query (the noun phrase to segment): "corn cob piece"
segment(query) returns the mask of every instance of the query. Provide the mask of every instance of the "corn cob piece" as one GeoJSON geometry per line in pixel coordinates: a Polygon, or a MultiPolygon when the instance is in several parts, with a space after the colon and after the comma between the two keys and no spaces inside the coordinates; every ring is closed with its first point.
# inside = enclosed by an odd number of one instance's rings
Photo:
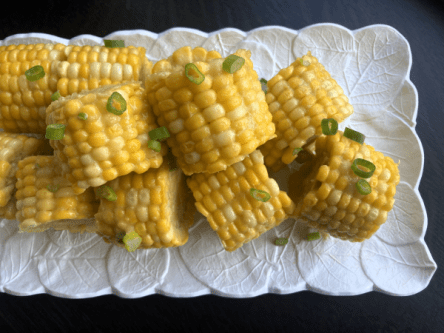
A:
{"type": "Polygon", "coordinates": [[[369,145],[356,142],[344,136],[342,131],[338,131],[335,135],[322,135],[316,140],[315,157],[305,162],[299,170],[290,176],[290,182],[289,197],[297,203],[293,216],[299,218],[310,226],[325,232],[335,237],[353,242],[361,242],[371,237],[387,219],[388,212],[393,208],[395,199],[396,187],[400,180],[398,167],[390,157],[385,156],[369,145]],[[356,182],[361,178],[355,174],[351,167],[353,161],[358,158],[373,162],[376,168],[372,176],[366,179],[371,187],[371,193],[366,195],[360,194],[356,187],[356,182]]]}
{"type": "Polygon", "coordinates": [[[98,229],[97,233],[106,241],[124,247],[122,240],[124,235],[135,231],[142,239],[139,249],[176,247],[185,244],[188,239],[188,230],[194,222],[194,215],[196,211],[193,198],[186,185],[184,174],[179,170],[170,172],[167,164],[165,161],[159,169],[151,169],[142,174],[131,173],[107,183],[117,195],[117,201],[110,201],[102,198],[99,211],[95,216],[98,229]]]}
{"type": "Polygon", "coordinates": [[[64,136],[61,140],[50,140],[50,144],[55,150],[55,155],[60,162],[62,173],[73,185],[73,189],[76,194],[81,193],[90,186],[97,187],[120,176],[126,175],[134,171],[140,174],[151,168],[158,168],[162,163],[163,157],[167,152],[167,146],[163,143],[161,152],[156,152],[148,147],[148,132],[156,127],[154,116],[148,103],[142,97],[143,90],[139,82],[105,86],[89,91],[85,91],[61,98],[50,105],[47,110],[47,124],[53,124],[57,123],[66,125],[64,136]],[[127,109],[122,115],[116,115],[107,111],[106,104],[113,92],[119,92],[126,101],[127,109]],[[78,118],[79,113],[85,113],[88,119],[84,120],[78,118]]]}
{"type": "Polygon", "coordinates": [[[18,168],[18,162],[24,158],[31,155],[40,153],[45,146],[44,139],[38,139],[24,135],[15,134],[3,132],[0,132],[0,207],[5,207],[8,203],[13,195],[15,188],[16,179],[15,175],[18,168]]]}
{"type": "Polygon", "coordinates": [[[269,178],[261,152],[257,149],[242,161],[230,166],[226,170],[213,174],[204,173],[192,175],[186,182],[193,192],[196,203],[197,210],[206,217],[212,229],[216,231],[226,251],[234,251],[248,242],[258,237],[265,232],[278,225],[295,209],[295,205],[285,192],[279,190],[278,185],[274,179],[269,178]],[[250,193],[251,188],[267,192],[271,198],[265,202],[255,199],[250,193]]]}
{"type": "Polygon", "coordinates": [[[86,89],[92,89],[100,86],[125,82],[142,80],[147,74],[151,73],[152,63],[145,57],[145,51],[144,47],[107,48],[103,46],[78,46],[58,44],[38,44],[24,45],[0,46],[0,127],[9,132],[20,133],[36,133],[45,134],[45,111],[52,101],[51,96],[58,90],[62,97],[86,89]],[[25,71],[39,64],[44,68],[45,76],[35,82],[28,81],[25,75],[25,71]]]}
{"type": "Polygon", "coordinates": [[[55,74],[51,69],[51,64],[56,61],[61,61],[67,58],[63,52],[65,45],[61,44],[36,44],[26,45],[20,44],[20,45],[0,46],[0,127],[6,131],[18,133],[45,133],[45,112],[46,108],[51,102],[51,95],[56,91],[57,85],[57,78],[55,74]],[[46,76],[34,82],[28,81],[25,75],[25,71],[37,65],[43,66],[46,76]]]}
{"type": "Polygon", "coordinates": [[[302,147],[311,136],[322,134],[321,121],[325,118],[333,118],[339,123],[353,113],[353,108],[342,89],[315,57],[309,52],[304,57],[298,58],[288,67],[283,69],[267,83],[268,91],[266,98],[270,111],[273,115],[273,121],[276,126],[276,133],[277,137],[260,147],[265,159],[265,165],[276,172],[294,160],[293,149],[302,147]]]}
{"type": "MultiPolygon", "coordinates": [[[[69,181],[62,177],[58,163],[54,156],[30,156],[20,161],[18,164],[19,169],[16,174],[17,178],[16,188],[17,210],[16,218],[19,222],[19,230],[22,232],[42,232],[52,227],[57,230],[65,230],[82,231],[82,225],[86,225],[81,219],[93,218],[99,207],[99,201],[95,199],[94,192],[92,188],[79,195],[75,194],[69,181]]],[[[96,228],[92,228],[86,231],[92,232],[96,228]]]]}
{"type": "Polygon", "coordinates": [[[219,52],[213,50],[209,51],[201,47],[196,47],[192,50],[190,46],[185,46],[176,50],[171,56],[166,59],[162,59],[155,64],[152,69],[152,73],[169,72],[174,72],[182,69],[185,65],[189,63],[200,62],[208,62],[212,59],[222,58],[219,52]]]}
{"type": "Polygon", "coordinates": [[[52,63],[52,69],[57,75],[57,89],[63,97],[86,90],[92,90],[104,85],[117,84],[132,81],[142,81],[146,75],[151,74],[152,64],[145,55],[146,51],[144,47],[138,47],[130,46],[122,48],[110,48],[103,46],[77,46],[69,45],[64,48],[64,53],[66,57],[66,61],[56,61],[52,63]]]}
{"type": "Polygon", "coordinates": [[[199,84],[193,83],[186,77],[184,68],[171,74],[163,72],[148,76],[145,86],[148,99],[156,115],[159,125],[167,127],[171,135],[167,142],[177,160],[178,165],[187,176],[196,173],[214,173],[225,169],[230,165],[242,160],[259,146],[275,136],[275,128],[265,100],[257,74],[250,59],[251,53],[245,50],[238,50],[235,55],[245,58],[245,63],[242,68],[232,74],[224,71],[222,65],[225,59],[213,59],[208,62],[195,62],[194,64],[205,77],[204,81],[199,84]]]}

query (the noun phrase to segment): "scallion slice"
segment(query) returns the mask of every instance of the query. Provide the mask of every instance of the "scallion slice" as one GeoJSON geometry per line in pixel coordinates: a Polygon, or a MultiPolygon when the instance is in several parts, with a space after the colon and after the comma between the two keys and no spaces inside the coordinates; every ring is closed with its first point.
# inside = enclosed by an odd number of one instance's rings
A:
{"type": "Polygon", "coordinates": [[[59,140],[63,139],[66,126],[67,125],[61,124],[51,124],[46,127],[46,132],[45,136],[47,139],[54,140],[59,140]]]}
{"type": "Polygon", "coordinates": [[[57,91],[51,95],[51,100],[54,101],[58,100],[61,96],[59,91],[57,91]]]}
{"type": "Polygon", "coordinates": [[[361,144],[363,144],[365,140],[365,135],[364,135],[361,133],[353,130],[347,127],[346,127],[343,135],[348,138],[361,144]]]}
{"type": "Polygon", "coordinates": [[[116,115],[121,115],[127,110],[127,106],[126,101],[123,96],[119,93],[117,92],[113,92],[109,98],[106,105],[107,111],[116,115]]]}
{"type": "Polygon", "coordinates": [[[45,75],[44,69],[41,65],[37,65],[25,71],[25,75],[28,81],[34,82],[44,77],[45,75]]]}
{"type": "Polygon", "coordinates": [[[265,202],[269,200],[271,197],[272,196],[268,193],[264,191],[252,188],[250,190],[250,195],[255,199],[259,201],[265,202]]]}
{"type": "Polygon", "coordinates": [[[124,236],[123,238],[123,242],[125,245],[125,249],[129,252],[133,252],[138,248],[142,241],[142,238],[134,231],[132,231],[124,236]]]}
{"type": "Polygon", "coordinates": [[[307,240],[310,241],[311,241],[315,240],[320,239],[321,236],[320,236],[319,232],[312,232],[314,233],[309,233],[307,236],[307,240]]]}
{"type": "Polygon", "coordinates": [[[113,189],[111,187],[104,185],[103,185],[97,188],[97,194],[101,197],[109,201],[115,201],[117,200],[117,196],[113,189]]]}
{"type": "Polygon", "coordinates": [[[267,80],[266,80],[262,78],[261,80],[260,78],[261,87],[265,94],[267,94],[268,91],[267,86],[267,80]]]}
{"type": "Polygon", "coordinates": [[[321,122],[322,133],[325,135],[334,135],[337,133],[338,127],[338,123],[335,119],[331,118],[327,118],[329,119],[323,119],[321,122]]]}
{"type": "Polygon", "coordinates": [[[189,64],[185,65],[185,74],[188,79],[192,82],[198,85],[202,83],[204,81],[205,77],[199,70],[196,65],[195,65],[191,63],[187,63],[189,64]]]}
{"type": "Polygon", "coordinates": [[[54,193],[57,192],[60,186],[59,184],[55,185],[50,184],[46,186],[46,187],[49,191],[54,193]]]}
{"type": "Polygon", "coordinates": [[[275,245],[282,246],[287,244],[288,243],[288,239],[286,238],[278,238],[277,240],[276,238],[275,245]]]}
{"type": "Polygon", "coordinates": [[[104,40],[104,43],[105,47],[114,48],[121,48],[125,47],[124,41],[122,40],[104,40]]]}
{"type": "Polygon", "coordinates": [[[296,155],[304,149],[301,148],[295,148],[293,151],[292,155],[295,156],[296,155]]]}
{"type": "Polygon", "coordinates": [[[86,113],[81,112],[81,113],[78,114],[78,118],[82,120],[87,120],[88,116],[86,113]]]}
{"type": "Polygon", "coordinates": [[[267,84],[267,80],[266,80],[263,78],[260,79],[261,84],[265,84],[266,85],[267,84]]]}
{"type": "Polygon", "coordinates": [[[161,150],[161,143],[155,140],[149,140],[148,143],[149,148],[150,148],[155,151],[158,152],[162,151],[161,150]]]}
{"type": "Polygon", "coordinates": [[[168,130],[165,126],[163,126],[150,131],[149,130],[149,135],[150,139],[159,141],[160,142],[170,137],[170,134],[168,130]]]}
{"type": "Polygon", "coordinates": [[[232,54],[225,59],[222,66],[223,70],[231,74],[232,74],[238,70],[244,65],[245,61],[245,59],[236,55],[232,54]]]}
{"type": "Polygon", "coordinates": [[[356,187],[359,193],[363,195],[367,195],[371,193],[371,187],[369,183],[365,180],[363,179],[359,179],[357,183],[356,182],[356,187]]]}
{"type": "Polygon", "coordinates": [[[351,168],[356,175],[362,178],[368,178],[372,176],[376,168],[376,166],[371,162],[364,159],[358,158],[353,161],[351,168]],[[359,167],[362,167],[368,169],[368,171],[363,170],[359,167]]]}

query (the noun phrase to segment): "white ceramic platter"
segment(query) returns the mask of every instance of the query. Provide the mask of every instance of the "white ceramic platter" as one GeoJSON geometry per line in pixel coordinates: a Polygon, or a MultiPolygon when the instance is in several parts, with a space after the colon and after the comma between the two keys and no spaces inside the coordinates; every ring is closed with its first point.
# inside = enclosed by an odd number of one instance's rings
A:
{"type": "MultiPolygon", "coordinates": [[[[240,48],[251,49],[254,66],[259,76],[268,79],[310,50],[328,70],[344,90],[355,110],[350,119],[339,125],[342,131],[347,124],[366,135],[366,142],[396,161],[400,160],[401,181],[397,188],[396,203],[386,222],[372,238],[362,243],[351,243],[332,238],[308,242],[299,238],[300,225],[290,219],[234,252],[225,252],[217,236],[202,216],[198,213],[187,244],[179,248],[138,251],[131,253],[103,242],[96,234],[81,235],[51,230],[37,234],[18,234],[17,221],[1,220],[0,225],[0,291],[17,295],[29,295],[47,293],[68,298],[85,298],[114,293],[122,297],[134,298],[157,293],[177,297],[192,297],[211,293],[229,297],[252,297],[266,293],[285,294],[308,290],[331,295],[359,295],[373,290],[393,295],[412,295],[425,289],[437,268],[424,240],[427,224],[427,215],[418,188],[423,171],[424,157],[423,148],[415,130],[418,105],[417,90],[409,78],[412,59],[408,42],[398,31],[387,25],[375,25],[352,31],[336,24],[317,24],[297,31],[277,26],[269,26],[246,32],[229,28],[210,33],[184,28],[173,29],[157,34],[144,30],[119,31],[102,38],[91,35],[80,35],[69,40],[46,34],[32,33],[11,36],[0,42],[0,45],[56,42],[80,45],[103,45],[103,39],[122,39],[126,45],[142,46],[146,48],[148,58],[154,62],[167,57],[176,49],[186,45],[215,49],[225,56],[240,48]],[[289,242],[284,248],[273,245],[275,238],[290,236],[289,242]]],[[[282,190],[286,190],[285,173],[274,174],[282,190]]]]}

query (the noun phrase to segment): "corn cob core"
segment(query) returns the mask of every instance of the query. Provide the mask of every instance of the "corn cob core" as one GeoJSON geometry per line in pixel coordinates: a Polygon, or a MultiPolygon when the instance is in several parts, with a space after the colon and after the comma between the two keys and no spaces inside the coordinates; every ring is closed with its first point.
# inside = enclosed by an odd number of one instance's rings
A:
{"type": "Polygon", "coordinates": [[[200,72],[205,75],[205,79],[199,86],[186,78],[183,67],[180,71],[169,74],[164,72],[148,76],[145,85],[148,99],[153,108],[160,126],[166,126],[171,135],[167,142],[180,167],[187,176],[196,173],[214,173],[225,169],[229,166],[242,160],[259,146],[275,136],[275,128],[256,72],[250,59],[251,53],[245,50],[238,50],[235,54],[245,59],[245,65],[233,74],[226,73],[222,68],[223,59],[213,59],[208,62],[194,62],[200,72]]]}
{"type": "Polygon", "coordinates": [[[289,197],[298,203],[293,215],[299,218],[310,226],[326,232],[335,237],[354,242],[361,242],[371,237],[387,219],[388,212],[393,208],[395,199],[396,187],[400,180],[399,171],[397,166],[392,159],[375,150],[372,146],[365,144],[360,144],[343,136],[343,132],[339,131],[334,135],[329,136],[321,135],[316,141],[316,155],[312,160],[307,162],[296,172],[290,178],[289,197]],[[360,158],[370,161],[376,166],[376,170],[371,177],[366,179],[371,186],[372,192],[367,195],[360,194],[357,190],[355,184],[361,178],[354,174],[351,165],[356,158],[360,158]]]}
{"type": "Polygon", "coordinates": [[[22,159],[33,154],[37,154],[44,146],[44,139],[38,139],[24,135],[15,134],[3,132],[0,132],[0,207],[5,207],[12,197],[15,190],[16,177],[15,175],[18,169],[18,162],[22,159]]]}
{"type": "Polygon", "coordinates": [[[117,236],[121,233],[125,234],[135,231],[143,239],[139,248],[161,248],[181,246],[188,241],[188,230],[194,222],[195,207],[191,194],[187,188],[184,174],[179,170],[170,172],[166,161],[159,169],[151,169],[142,174],[131,173],[107,183],[117,195],[117,201],[101,200],[99,211],[95,216],[98,229],[97,233],[106,241],[124,247],[123,243],[118,240],[117,236]]]}
{"type": "Polygon", "coordinates": [[[97,187],[120,176],[126,175],[133,171],[140,174],[151,168],[158,168],[162,163],[163,157],[167,152],[167,148],[164,143],[161,152],[156,152],[148,147],[148,132],[157,127],[154,117],[148,104],[142,97],[143,90],[139,82],[106,86],[61,98],[50,105],[47,110],[47,124],[57,123],[66,125],[64,138],[60,140],[50,140],[50,144],[55,150],[55,155],[60,162],[62,173],[73,185],[74,192],[79,194],[89,187],[97,187]],[[120,116],[107,111],[106,106],[108,99],[114,91],[120,93],[127,102],[127,110],[120,116]],[[82,112],[87,115],[87,120],[80,120],[77,115],[82,112]]]}
{"type": "Polygon", "coordinates": [[[17,211],[16,218],[20,222],[19,227],[20,231],[33,232],[40,232],[52,227],[58,230],[67,230],[80,228],[83,223],[81,219],[93,218],[94,214],[98,211],[99,202],[95,198],[93,189],[89,189],[80,195],[76,195],[73,190],[70,182],[60,175],[60,167],[54,156],[30,156],[20,161],[18,164],[19,169],[16,174],[17,180],[16,187],[17,211]],[[48,190],[52,188],[57,189],[55,192],[48,190]]]}
{"type": "Polygon", "coordinates": [[[267,83],[268,89],[266,99],[276,127],[276,138],[267,142],[260,148],[265,158],[265,164],[275,172],[294,161],[293,150],[303,146],[311,136],[322,134],[321,121],[325,118],[333,118],[339,123],[353,113],[353,108],[342,89],[315,57],[309,52],[304,57],[298,58],[288,67],[283,69],[267,83]],[[308,65],[306,67],[301,61],[308,65]]]}
{"type": "Polygon", "coordinates": [[[201,47],[197,47],[193,49],[189,46],[185,46],[176,50],[171,56],[166,59],[163,59],[159,61],[153,66],[152,73],[169,72],[169,73],[174,72],[180,70],[184,68],[186,64],[190,63],[201,62],[208,62],[212,59],[222,58],[219,52],[215,51],[208,51],[201,47]]]}
{"type": "Polygon", "coordinates": [[[0,127],[9,132],[22,133],[36,133],[45,134],[45,110],[52,102],[51,97],[58,89],[62,97],[86,89],[93,89],[104,85],[141,80],[152,71],[152,63],[145,57],[145,51],[144,47],[107,48],[103,46],[78,46],[58,44],[37,44],[25,45],[0,46],[0,127]],[[45,76],[34,82],[27,81],[25,71],[36,65],[40,65],[44,68],[45,76]]]}
{"type": "Polygon", "coordinates": [[[286,218],[288,214],[294,211],[295,205],[285,192],[279,190],[279,186],[274,179],[269,178],[261,152],[256,150],[242,161],[230,166],[226,170],[213,174],[204,173],[192,175],[187,181],[193,193],[198,211],[206,217],[212,229],[216,231],[226,251],[234,251],[248,242],[258,237],[265,232],[278,225],[286,218]],[[256,200],[250,194],[250,188],[265,191],[272,197],[266,202],[256,200]]]}

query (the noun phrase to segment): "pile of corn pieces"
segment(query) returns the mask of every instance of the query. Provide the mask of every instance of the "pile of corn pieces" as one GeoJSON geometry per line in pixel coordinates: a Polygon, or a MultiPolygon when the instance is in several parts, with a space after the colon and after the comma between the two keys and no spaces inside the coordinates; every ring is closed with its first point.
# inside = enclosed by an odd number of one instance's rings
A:
{"type": "MultiPolygon", "coordinates": [[[[396,188],[400,180],[398,166],[393,160],[365,143],[365,135],[349,128],[339,132],[337,125],[353,114],[353,108],[340,86],[310,52],[300,57],[269,80],[260,79],[255,71],[249,50],[240,49],[225,58],[217,52],[198,47],[180,47],[170,56],[153,64],[146,56],[145,47],[125,46],[123,41],[105,41],[103,46],[80,46],[57,44],[10,45],[0,47],[0,203],[0,217],[18,221],[20,232],[40,232],[50,229],[97,233],[103,240],[128,250],[176,247],[187,243],[196,210],[203,214],[227,251],[234,251],[289,218],[296,219],[319,231],[308,235],[307,240],[319,239],[321,233],[352,242],[361,242],[371,237],[387,219],[387,214],[393,207],[396,188]],[[296,162],[301,166],[292,171],[288,193],[281,191],[276,181],[269,177],[268,170],[276,172],[296,162]]],[[[276,239],[276,245],[285,245],[288,239],[276,239]]]]}

